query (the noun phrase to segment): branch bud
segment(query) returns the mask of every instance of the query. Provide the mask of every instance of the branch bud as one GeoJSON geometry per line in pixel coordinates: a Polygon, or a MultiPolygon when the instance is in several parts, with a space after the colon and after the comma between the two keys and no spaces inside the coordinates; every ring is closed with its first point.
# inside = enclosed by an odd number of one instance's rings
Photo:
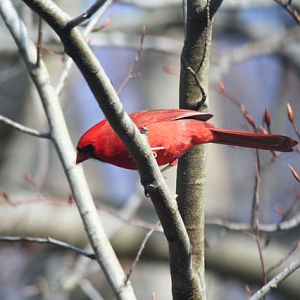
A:
{"type": "Polygon", "coordinates": [[[291,123],[295,123],[294,122],[295,117],[294,112],[290,104],[291,103],[287,103],[287,111],[289,120],[291,123]]]}
{"type": "Polygon", "coordinates": [[[263,121],[264,121],[268,128],[269,130],[272,120],[272,118],[270,113],[268,109],[267,108],[266,106],[264,113],[263,121]]]}

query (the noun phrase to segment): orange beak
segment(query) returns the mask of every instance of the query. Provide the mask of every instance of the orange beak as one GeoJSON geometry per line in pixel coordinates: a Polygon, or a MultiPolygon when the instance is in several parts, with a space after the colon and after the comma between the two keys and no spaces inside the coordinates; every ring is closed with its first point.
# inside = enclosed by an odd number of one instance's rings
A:
{"type": "Polygon", "coordinates": [[[78,151],[77,154],[76,160],[76,164],[78,164],[90,158],[90,157],[89,153],[86,153],[78,151]]]}

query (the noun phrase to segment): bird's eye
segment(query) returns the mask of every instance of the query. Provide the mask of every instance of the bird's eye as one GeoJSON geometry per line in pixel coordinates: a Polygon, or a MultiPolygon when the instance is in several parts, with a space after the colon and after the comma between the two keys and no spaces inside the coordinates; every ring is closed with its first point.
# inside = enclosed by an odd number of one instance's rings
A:
{"type": "Polygon", "coordinates": [[[86,145],[88,146],[81,147],[77,147],[77,150],[81,152],[87,153],[91,153],[93,152],[95,148],[94,145],[90,144],[86,145]]]}

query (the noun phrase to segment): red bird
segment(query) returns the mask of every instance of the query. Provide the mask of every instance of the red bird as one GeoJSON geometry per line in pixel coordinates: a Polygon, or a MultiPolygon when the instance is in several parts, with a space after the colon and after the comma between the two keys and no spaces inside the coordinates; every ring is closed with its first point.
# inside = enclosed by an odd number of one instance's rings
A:
{"type": "MultiPolygon", "coordinates": [[[[195,111],[180,109],[164,109],[160,110],[152,110],[133,113],[130,116],[132,120],[141,131],[145,129],[150,147],[155,154],[158,165],[171,165],[176,164],[177,159],[194,146],[205,143],[214,143],[245,147],[286,152],[291,152],[297,142],[289,137],[281,135],[265,134],[227,130],[214,127],[212,124],[205,122],[213,116],[211,114],[201,113],[195,111]]],[[[81,137],[77,146],[77,164],[90,158],[94,158],[104,162],[128,169],[136,169],[136,168],[125,146],[120,139],[115,133],[107,120],[103,120],[92,127],[85,133],[81,137]]]]}

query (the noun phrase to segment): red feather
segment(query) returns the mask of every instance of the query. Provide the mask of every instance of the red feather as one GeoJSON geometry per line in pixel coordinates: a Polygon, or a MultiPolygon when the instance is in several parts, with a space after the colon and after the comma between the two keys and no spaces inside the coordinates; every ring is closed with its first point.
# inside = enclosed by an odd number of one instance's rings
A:
{"type": "MultiPolygon", "coordinates": [[[[212,124],[205,122],[213,116],[210,114],[205,114],[189,110],[177,109],[164,109],[160,110],[154,110],[137,112],[130,115],[132,120],[140,130],[146,129],[149,144],[155,154],[158,165],[165,165],[174,163],[177,159],[194,146],[205,143],[214,143],[245,147],[277,151],[288,152],[292,151],[297,142],[289,137],[281,135],[265,134],[261,134],[228,130],[215,128],[212,124]]],[[[93,158],[121,167],[129,169],[136,169],[126,148],[119,137],[114,132],[107,120],[103,120],[92,127],[85,133],[81,137],[77,146],[77,158],[76,162],[79,163],[89,158],[93,158]]]]}

